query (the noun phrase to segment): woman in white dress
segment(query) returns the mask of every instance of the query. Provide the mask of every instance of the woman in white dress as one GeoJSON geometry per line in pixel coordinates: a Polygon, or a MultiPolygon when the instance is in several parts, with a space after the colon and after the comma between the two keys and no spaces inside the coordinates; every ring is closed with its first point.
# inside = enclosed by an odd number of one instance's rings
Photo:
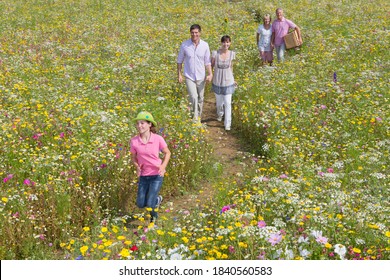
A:
{"type": "Polygon", "coordinates": [[[272,28],[271,21],[271,17],[269,14],[265,14],[263,18],[263,24],[259,25],[256,36],[257,44],[259,51],[260,55],[260,59],[262,60],[263,65],[267,65],[268,63],[271,67],[273,60],[273,49],[271,45],[272,28]]]}
{"type": "Polygon", "coordinates": [[[235,52],[228,49],[231,44],[231,39],[227,34],[221,38],[221,46],[219,50],[212,52],[212,56],[211,63],[214,73],[212,83],[212,89],[215,94],[216,98],[216,102],[218,121],[222,121],[223,116],[224,118],[224,126],[227,131],[231,129],[231,123],[232,119],[231,115],[232,107],[231,105],[232,101],[232,96],[236,88],[236,84],[234,80],[233,71],[233,61],[235,58],[235,52]]]}

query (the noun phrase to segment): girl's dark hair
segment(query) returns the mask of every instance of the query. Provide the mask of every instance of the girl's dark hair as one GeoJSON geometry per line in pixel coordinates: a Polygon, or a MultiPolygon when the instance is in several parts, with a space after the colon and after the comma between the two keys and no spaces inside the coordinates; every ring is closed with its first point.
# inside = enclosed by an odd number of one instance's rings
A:
{"type": "Polygon", "coordinates": [[[156,134],[157,133],[157,129],[155,125],[154,127],[154,124],[150,122],[148,123],[151,123],[150,131],[156,134]]]}
{"type": "Polygon", "coordinates": [[[224,35],[223,37],[222,35],[221,42],[222,43],[226,41],[232,42],[231,41],[231,40],[230,36],[226,35],[224,35]]]}
{"type": "Polygon", "coordinates": [[[194,29],[198,29],[200,33],[201,31],[201,26],[198,24],[194,24],[193,25],[192,24],[190,28],[190,32],[194,29]]]}

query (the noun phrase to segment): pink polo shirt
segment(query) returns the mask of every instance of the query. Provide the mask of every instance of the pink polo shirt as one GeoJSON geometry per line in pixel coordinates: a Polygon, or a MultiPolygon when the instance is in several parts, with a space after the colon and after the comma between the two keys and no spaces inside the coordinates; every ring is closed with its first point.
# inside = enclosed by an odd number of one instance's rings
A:
{"type": "Polygon", "coordinates": [[[275,39],[274,44],[275,46],[279,46],[283,44],[284,42],[283,38],[288,32],[290,28],[295,30],[296,26],[292,21],[287,19],[283,17],[281,21],[277,19],[274,20],[272,24],[272,32],[275,32],[275,39]]]}
{"type": "Polygon", "coordinates": [[[141,176],[151,176],[159,174],[159,168],[162,162],[159,156],[160,151],[167,147],[166,143],[162,136],[152,133],[149,140],[147,144],[143,143],[139,135],[132,138],[130,142],[130,151],[132,154],[136,154],[137,160],[140,167],[141,165],[141,176]]]}

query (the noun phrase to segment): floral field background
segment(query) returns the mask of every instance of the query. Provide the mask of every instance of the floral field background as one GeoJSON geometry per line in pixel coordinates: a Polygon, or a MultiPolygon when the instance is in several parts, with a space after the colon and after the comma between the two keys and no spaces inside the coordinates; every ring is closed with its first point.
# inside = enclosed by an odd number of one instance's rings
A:
{"type": "Polygon", "coordinates": [[[389,197],[390,104],[389,100],[390,68],[390,4],[386,1],[297,1],[181,1],[83,0],[75,1],[37,0],[33,1],[5,0],[0,2],[0,178],[0,259],[351,259],[388,260],[390,256],[389,197]],[[202,36],[213,50],[218,48],[220,36],[227,34],[233,38],[232,48],[237,52],[235,76],[239,86],[233,98],[233,133],[250,144],[251,164],[242,172],[231,178],[221,176],[221,164],[212,155],[212,148],[206,140],[207,127],[191,123],[185,87],[176,82],[176,56],[181,42],[189,37],[189,25],[199,23],[202,27],[202,36]],[[152,111],[159,124],[159,133],[164,136],[173,154],[164,183],[163,195],[177,198],[197,190],[205,178],[213,184],[217,193],[200,207],[176,216],[169,215],[169,208],[162,209],[157,224],[148,223],[147,212],[134,207],[137,178],[130,161],[128,141],[136,132],[132,120],[141,109],[152,111]],[[269,13],[274,17],[276,7],[284,8],[286,18],[293,20],[302,30],[304,45],[298,50],[288,51],[286,63],[261,68],[254,36],[263,14],[269,13]]]}

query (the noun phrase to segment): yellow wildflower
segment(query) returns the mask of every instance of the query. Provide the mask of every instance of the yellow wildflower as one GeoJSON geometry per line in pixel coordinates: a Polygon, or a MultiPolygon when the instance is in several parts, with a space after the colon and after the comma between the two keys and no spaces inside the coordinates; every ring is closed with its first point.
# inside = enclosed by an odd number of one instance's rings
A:
{"type": "Polygon", "coordinates": [[[186,237],[183,237],[182,239],[184,243],[188,243],[189,241],[190,240],[186,237]]]}
{"type": "Polygon", "coordinates": [[[127,248],[123,248],[120,253],[120,255],[124,258],[128,257],[130,254],[129,250],[127,248]]]}
{"type": "Polygon", "coordinates": [[[88,249],[88,246],[82,246],[80,249],[81,255],[82,253],[83,257],[88,249]]]}
{"type": "Polygon", "coordinates": [[[360,254],[361,252],[362,251],[358,248],[353,248],[353,252],[360,254]]]}

